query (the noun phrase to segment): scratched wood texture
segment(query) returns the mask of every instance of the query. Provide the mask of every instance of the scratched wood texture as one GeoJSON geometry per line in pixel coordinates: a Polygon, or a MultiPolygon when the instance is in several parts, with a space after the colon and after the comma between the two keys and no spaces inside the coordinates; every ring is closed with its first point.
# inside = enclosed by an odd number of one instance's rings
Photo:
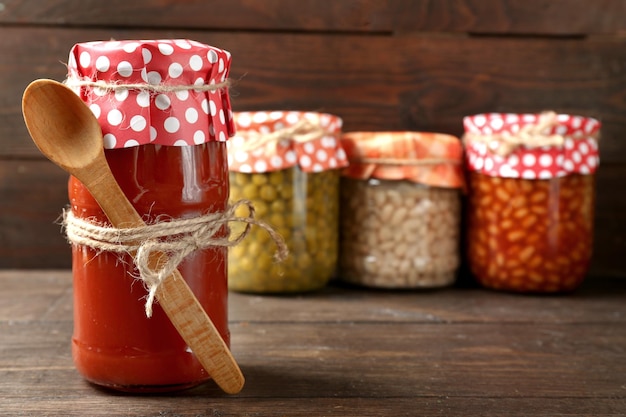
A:
{"type": "Polygon", "coordinates": [[[0,268],[64,268],[70,265],[69,252],[56,221],[65,202],[65,175],[43,159],[29,140],[21,115],[20,96],[28,83],[37,78],[64,79],[64,62],[72,45],[87,40],[184,37],[198,40],[232,51],[233,105],[235,110],[283,109],[322,110],[338,114],[345,120],[345,130],[428,130],[460,135],[462,116],[487,111],[535,112],[548,109],[597,117],[604,123],[601,145],[602,167],[598,174],[595,252],[591,276],[626,276],[626,195],[623,184],[626,168],[626,0],[387,0],[339,0],[323,4],[312,0],[159,1],[155,0],[92,2],[73,0],[4,0],[0,14],[0,268]]]}
{"type": "Polygon", "coordinates": [[[626,411],[626,283],[623,279],[599,279],[585,284],[578,292],[566,297],[520,296],[475,289],[452,289],[424,292],[369,291],[333,285],[318,293],[295,297],[256,296],[231,293],[229,302],[233,352],[247,379],[243,392],[235,396],[222,395],[213,383],[172,395],[134,396],[101,391],[83,381],[73,367],[70,350],[72,327],[72,285],[69,271],[21,271],[0,271],[0,416],[148,416],[153,417],[262,416],[540,416],[624,416],[626,411]]]}

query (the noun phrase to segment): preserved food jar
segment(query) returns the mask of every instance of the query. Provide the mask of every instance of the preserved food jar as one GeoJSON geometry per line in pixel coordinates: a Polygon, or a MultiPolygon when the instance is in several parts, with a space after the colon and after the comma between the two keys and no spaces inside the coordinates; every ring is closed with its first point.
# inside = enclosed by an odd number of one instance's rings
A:
{"type": "Polygon", "coordinates": [[[592,254],[594,199],[594,174],[599,164],[597,140],[601,124],[593,118],[547,112],[539,114],[483,114],[464,118],[466,152],[469,171],[469,192],[467,216],[467,258],[472,273],[481,284],[488,288],[520,292],[558,292],[575,290],[581,283],[588,269],[592,254]]]}
{"type": "MultiPolygon", "coordinates": [[[[74,45],[70,54],[68,83],[98,117],[104,136],[105,155],[115,177],[126,196],[148,224],[166,219],[193,218],[210,213],[223,212],[227,206],[229,192],[226,139],[231,135],[233,127],[227,88],[220,86],[226,79],[230,62],[230,53],[189,40],[158,40],[150,41],[91,42],[74,45]],[[217,88],[204,88],[211,83],[217,88]]],[[[188,388],[208,380],[209,376],[178,333],[158,304],[154,304],[152,316],[148,318],[144,306],[146,291],[130,256],[79,244],[73,244],[74,326],[72,353],[77,370],[90,382],[113,389],[135,392],[158,392],[188,388]]],[[[214,246],[193,251],[177,268],[226,342],[229,343],[227,311],[227,247],[214,246]]],[[[99,225],[110,225],[105,215],[85,187],[75,177],[69,179],[69,196],[72,216],[99,225]]],[[[219,233],[225,237],[229,230],[224,226],[219,233]]]]}
{"type": "Polygon", "coordinates": [[[464,182],[462,164],[462,145],[458,138],[445,134],[412,132],[351,132],[342,135],[342,144],[349,159],[349,166],[343,170],[341,181],[339,278],[347,282],[371,287],[388,288],[433,288],[454,284],[460,260],[460,200],[464,182]]]}
{"type": "Polygon", "coordinates": [[[287,259],[282,262],[274,261],[268,234],[260,229],[255,229],[237,246],[231,249],[229,259],[229,288],[236,291],[260,293],[288,293],[312,291],[324,287],[335,273],[338,254],[339,169],[348,163],[339,141],[342,123],[340,118],[330,114],[289,111],[236,112],[234,116],[237,133],[229,143],[229,163],[231,186],[231,200],[246,199],[252,201],[258,217],[274,228],[283,238],[289,251],[287,259]]]}

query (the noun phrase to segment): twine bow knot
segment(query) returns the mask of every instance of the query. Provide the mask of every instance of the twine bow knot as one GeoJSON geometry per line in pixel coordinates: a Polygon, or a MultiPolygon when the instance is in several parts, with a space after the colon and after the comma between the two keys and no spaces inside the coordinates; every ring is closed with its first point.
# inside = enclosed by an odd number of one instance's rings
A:
{"type": "Polygon", "coordinates": [[[486,143],[495,154],[502,156],[507,156],[521,146],[532,148],[536,148],[546,146],[562,146],[565,141],[565,137],[560,134],[550,134],[551,129],[558,125],[558,117],[555,112],[549,111],[540,114],[536,123],[529,124],[522,126],[516,133],[506,132],[491,134],[480,134],[466,133],[462,139],[466,142],[473,142],[486,143]]]}
{"type": "Polygon", "coordinates": [[[134,255],[134,262],[139,274],[139,278],[145,283],[148,293],[145,305],[146,316],[151,318],[153,305],[158,287],[178,266],[188,255],[197,250],[212,247],[228,247],[235,246],[246,237],[252,225],[265,229],[278,247],[276,259],[281,261],[286,258],[288,251],[283,239],[271,226],[255,218],[254,206],[247,200],[241,200],[227,208],[224,212],[210,213],[190,219],[175,219],[168,221],[162,221],[139,227],[121,229],[100,225],[74,216],[70,209],[63,212],[63,224],[69,241],[74,244],[87,246],[99,252],[108,251],[120,254],[126,253],[134,255]],[[231,237],[230,230],[226,228],[231,221],[245,223],[246,227],[237,235],[231,237]],[[247,207],[249,214],[245,217],[236,216],[236,212],[239,207],[247,207]]]}
{"type": "Polygon", "coordinates": [[[320,139],[327,134],[326,130],[321,126],[306,119],[302,119],[293,125],[264,134],[250,130],[239,133],[237,135],[245,138],[245,142],[237,147],[237,151],[250,152],[266,147],[268,145],[280,146],[278,145],[285,141],[295,143],[304,143],[320,139]]]}

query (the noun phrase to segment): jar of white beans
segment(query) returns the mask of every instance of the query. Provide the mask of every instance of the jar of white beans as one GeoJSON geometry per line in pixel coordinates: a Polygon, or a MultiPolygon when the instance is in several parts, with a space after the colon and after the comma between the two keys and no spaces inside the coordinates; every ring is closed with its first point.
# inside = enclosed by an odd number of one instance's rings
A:
{"type": "Polygon", "coordinates": [[[340,240],[339,279],[350,283],[377,288],[432,288],[454,284],[460,261],[460,242],[461,194],[464,183],[461,163],[462,149],[459,139],[449,135],[413,132],[354,132],[344,134],[341,141],[351,165],[343,170],[340,189],[340,240]]]}

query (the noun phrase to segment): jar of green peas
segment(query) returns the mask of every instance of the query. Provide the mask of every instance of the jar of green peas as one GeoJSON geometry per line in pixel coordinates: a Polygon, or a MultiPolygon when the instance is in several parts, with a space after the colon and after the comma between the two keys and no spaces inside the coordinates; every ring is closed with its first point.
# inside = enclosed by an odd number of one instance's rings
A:
{"type": "MultiPolygon", "coordinates": [[[[324,113],[288,111],[235,112],[234,117],[237,133],[229,142],[228,155],[231,187],[230,194],[231,201],[246,199],[253,203],[256,217],[268,223],[283,237],[290,254],[284,262],[274,261],[274,249],[266,232],[255,227],[240,244],[230,249],[228,265],[229,273],[229,288],[236,291],[255,293],[294,293],[312,291],[324,287],[336,272],[338,253],[339,185],[340,169],[347,166],[348,162],[340,141],[342,121],[338,116],[324,113]]],[[[237,213],[244,216],[249,213],[237,213]]]]}

